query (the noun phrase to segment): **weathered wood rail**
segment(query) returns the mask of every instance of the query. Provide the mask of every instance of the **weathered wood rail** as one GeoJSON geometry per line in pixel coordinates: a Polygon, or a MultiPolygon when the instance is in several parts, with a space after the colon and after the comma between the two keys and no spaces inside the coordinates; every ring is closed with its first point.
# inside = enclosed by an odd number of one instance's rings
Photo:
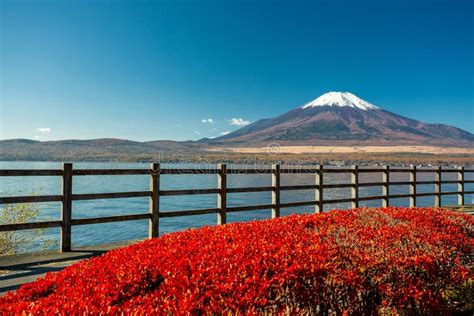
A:
{"type": "Polygon", "coordinates": [[[462,167],[455,169],[444,169],[440,167],[427,169],[412,168],[391,168],[387,166],[380,168],[361,168],[354,166],[347,168],[326,168],[322,165],[314,167],[282,167],[278,163],[267,169],[228,168],[225,164],[220,164],[215,168],[191,168],[187,169],[161,168],[159,163],[152,163],[149,169],[73,169],[72,163],[63,163],[63,170],[32,170],[14,169],[0,170],[0,177],[25,176],[60,176],[62,180],[62,195],[56,195],[0,197],[0,204],[48,202],[62,202],[61,219],[56,221],[48,221],[28,223],[0,224],[0,232],[60,227],[60,248],[62,252],[71,251],[71,226],[80,225],[149,219],[149,238],[157,237],[159,233],[159,218],[211,214],[217,214],[217,224],[226,224],[226,213],[271,209],[271,218],[280,217],[280,208],[315,206],[315,212],[321,212],[325,204],[350,203],[353,208],[358,207],[360,201],[382,200],[382,206],[390,206],[390,199],[409,198],[409,206],[417,206],[417,197],[434,196],[434,207],[440,207],[443,195],[457,195],[458,205],[465,205],[465,196],[474,192],[465,190],[465,184],[474,182],[465,178],[465,173],[474,173],[474,169],[466,169],[462,167]],[[141,214],[121,215],[81,219],[73,219],[72,201],[102,199],[131,198],[136,197],[149,197],[149,212],[141,214]],[[146,191],[77,194],[73,194],[73,176],[99,176],[101,175],[150,175],[150,189],[146,191]],[[197,194],[217,194],[217,206],[213,208],[160,212],[160,196],[196,195],[197,194]],[[202,189],[160,190],[160,175],[182,175],[184,174],[215,174],[217,178],[217,188],[202,189]],[[273,185],[262,187],[227,188],[227,176],[236,174],[271,174],[273,185]],[[227,194],[244,193],[250,192],[271,192],[272,198],[271,204],[227,207],[227,194]],[[284,186],[280,185],[281,174],[295,174],[297,173],[309,173],[315,175],[314,184],[284,186]],[[314,200],[284,203],[280,201],[281,190],[314,190],[314,200]],[[323,199],[323,189],[351,188],[351,198],[323,199]],[[340,184],[324,184],[324,174],[345,173],[351,175],[351,182],[340,184]],[[359,183],[359,176],[363,173],[382,173],[382,182],[359,183]],[[359,197],[359,187],[382,187],[382,195],[359,197]],[[390,194],[391,185],[408,185],[410,190],[408,194],[390,194]],[[391,173],[409,173],[409,181],[390,181],[391,173]],[[434,191],[427,193],[417,193],[417,185],[434,184],[434,191]],[[435,181],[417,181],[418,173],[433,173],[435,181]],[[457,184],[457,191],[442,192],[442,184],[457,184]],[[443,173],[456,173],[457,180],[442,180],[443,173]]]}

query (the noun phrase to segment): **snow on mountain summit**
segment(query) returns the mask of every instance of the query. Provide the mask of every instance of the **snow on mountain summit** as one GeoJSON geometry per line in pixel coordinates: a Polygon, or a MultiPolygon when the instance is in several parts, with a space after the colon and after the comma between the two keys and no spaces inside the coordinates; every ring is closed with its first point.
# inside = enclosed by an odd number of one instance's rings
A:
{"type": "Polygon", "coordinates": [[[333,106],[357,108],[362,110],[379,109],[378,107],[366,101],[361,99],[355,95],[349,92],[329,92],[322,95],[316,99],[302,106],[303,109],[311,108],[319,106],[333,106]]]}

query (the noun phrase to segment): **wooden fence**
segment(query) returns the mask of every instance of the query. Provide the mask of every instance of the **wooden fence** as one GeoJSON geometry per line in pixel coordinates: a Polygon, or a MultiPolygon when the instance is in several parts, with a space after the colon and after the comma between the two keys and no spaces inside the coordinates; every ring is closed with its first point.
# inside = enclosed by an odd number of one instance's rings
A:
{"type": "Polygon", "coordinates": [[[61,220],[29,223],[0,224],[0,232],[60,227],[60,248],[63,252],[71,250],[71,226],[147,219],[149,220],[149,238],[157,237],[159,233],[159,218],[208,214],[217,214],[217,224],[226,224],[226,213],[270,209],[272,218],[279,217],[281,208],[309,206],[315,206],[315,212],[322,212],[324,204],[351,203],[352,208],[358,207],[360,201],[381,200],[383,206],[389,206],[392,198],[409,198],[409,206],[417,206],[417,197],[434,196],[434,207],[441,206],[441,200],[443,195],[457,195],[458,205],[465,205],[465,196],[474,192],[465,190],[465,184],[474,182],[465,178],[465,173],[474,173],[474,169],[466,169],[462,167],[455,169],[444,169],[440,167],[428,169],[406,168],[361,168],[354,166],[347,168],[326,168],[321,165],[314,167],[282,167],[278,163],[267,169],[228,168],[225,164],[220,164],[215,168],[198,168],[186,169],[160,168],[160,164],[152,163],[149,169],[73,169],[72,163],[63,163],[63,170],[0,170],[0,177],[21,176],[62,176],[62,195],[56,195],[0,197],[0,204],[48,202],[62,202],[61,220]],[[133,198],[136,197],[149,197],[149,212],[144,214],[122,215],[81,219],[74,219],[72,215],[72,201],[123,198],[133,198]],[[150,191],[73,194],[73,176],[99,176],[101,175],[150,175],[150,191]],[[217,204],[215,208],[160,212],[160,196],[196,195],[197,194],[217,194],[217,204]],[[215,174],[217,178],[217,188],[176,190],[160,190],[160,175],[181,175],[183,174],[215,174]],[[269,174],[272,178],[272,185],[264,187],[227,188],[227,174],[269,174]],[[227,194],[271,191],[272,199],[271,204],[267,204],[227,207],[227,194]],[[281,190],[314,190],[314,199],[309,201],[280,203],[281,190]],[[307,173],[314,174],[314,184],[284,186],[280,184],[281,174],[294,174],[296,173],[307,173]],[[323,189],[351,188],[351,198],[323,199],[323,189]],[[324,175],[332,173],[347,173],[351,175],[351,182],[343,184],[324,184],[324,175]],[[382,173],[382,182],[359,183],[360,173],[382,173]],[[359,187],[382,187],[382,195],[359,197],[359,187]],[[408,185],[410,189],[408,194],[390,194],[390,185],[408,185]],[[391,173],[409,173],[409,181],[398,182],[390,181],[391,173]],[[434,191],[427,193],[417,193],[417,185],[430,184],[434,185],[434,191]],[[418,173],[432,173],[435,177],[434,181],[417,181],[418,173]],[[457,184],[457,191],[442,192],[442,184],[457,184]],[[457,180],[442,180],[443,173],[457,173],[457,180]]]}

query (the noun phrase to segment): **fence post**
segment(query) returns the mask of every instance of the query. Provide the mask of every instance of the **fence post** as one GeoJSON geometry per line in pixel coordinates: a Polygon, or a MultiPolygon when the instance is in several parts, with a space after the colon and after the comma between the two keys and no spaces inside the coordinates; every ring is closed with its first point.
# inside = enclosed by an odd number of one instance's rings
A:
{"type": "Polygon", "coordinates": [[[72,173],[73,167],[72,163],[63,163],[62,188],[62,201],[61,224],[61,229],[60,244],[61,252],[66,252],[71,251],[71,228],[72,206],[72,173]]]}
{"type": "Polygon", "coordinates": [[[409,173],[409,183],[410,181],[409,188],[409,195],[410,193],[409,202],[409,206],[411,207],[415,207],[416,205],[416,181],[417,183],[416,176],[416,166],[412,166],[410,169],[409,173]]]}
{"type": "Polygon", "coordinates": [[[388,165],[387,164],[384,168],[382,176],[382,182],[384,183],[382,189],[382,194],[384,197],[382,201],[382,207],[388,207],[389,205],[389,192],[390,174],[390,170],[388,165]]]}
{"type": "Polygon", "coordinates": [[[465,186],[464,171],[464,167],[458,167],[457,178],[458,184],[457,182],[458,200],[458,205],[462,205],[461,206],[465,204],[465,186]]]}
{"type": "Polygon", "coordinates": [[[217,219],[217,225],[225,224],[226,222],[227,197],[227,169],[226,164],[217,164],[218,172],[218,186],[219,192],[217,198],[217,206],[218,210],[217,219]]]}
{"type": "Polygon", "coordinates": [[[358,189],[359,179],[358,166],[356,165],[352,165],[354,166],[351,166],[352,171],[351,172],[351,185],[352,183],[351,192],[351,198],[354,199],[351,203],[351,208],[358,208],[359,206],[359,187],[358,189]]]}
{"type": "Polygon", "coordinates": [[[316,200],[315,209],[315,213],[322,213],[323,211],[323,165],[319,165],[315,175],[315,185],[317,186],[315,192],[315,202],[316,200]]]}
{"type": "Polygon", "coordinates": [[[149,210],[150,215],[149,224],[149,238],[159,237],[159,201],[160,179],[160,163],[150,163],[150,187],[149,210]]]}
{"type": "Polygon", "coordinates": [[[280,165],[278,164],[273,164],[272,167],[272,203],[274,206],[272,209],[272,218],[275,218],[280,217],[280,165]]]}
{"type": "Polygon", "coordinates": [[[435,173],[435,184],[434,191],[435,195],[434,199],[434,206],[437,207],[441,207],[441,178],[442,170],[440,165],[436,170],[435,173]]]}

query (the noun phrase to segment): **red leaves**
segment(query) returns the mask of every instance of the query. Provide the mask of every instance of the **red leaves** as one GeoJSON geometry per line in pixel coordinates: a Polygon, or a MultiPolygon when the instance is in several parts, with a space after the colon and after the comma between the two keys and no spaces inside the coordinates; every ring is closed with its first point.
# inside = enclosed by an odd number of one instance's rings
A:
{"type": "Polygon", "coordinates": [[[423,208],[386,208],[337,211],[316,215],[298,216],[204,228],[175,233],[110,252],[100,257],[84,261],[21,288],[15,293],[10,293],[0,300],[0,314],[45,312],[69,314],[88,313],[104,313],[175,314],[286,312],[301,313],[327,309],[341,313],[371,313],[383,307],[393,311],[407,309],[427,313],[448,311],[451,306],[449,292],[472,291],[473,275],[471,254],[474,245],[472,217],[444,210],[423,208]]]}

